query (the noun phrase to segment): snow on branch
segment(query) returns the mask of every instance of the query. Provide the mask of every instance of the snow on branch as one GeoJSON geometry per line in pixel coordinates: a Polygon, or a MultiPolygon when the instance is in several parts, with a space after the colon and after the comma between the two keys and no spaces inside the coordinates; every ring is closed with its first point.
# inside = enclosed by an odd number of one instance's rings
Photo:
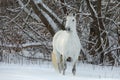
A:
{"type": "Polygon", "coordinates": [[[63,23],[62,25],[63,20],[58,17],[50,8],[41,1],[40,0],[39,4],[37,4],[41,10],[42,10],[50,16],[51,18],[57,25],[60,29],[64,29],[63,23]]]}
{"type": "Polygon", "coordinates": [[[39,5],[35,3],[34,0],[30,0],[30,4],[32,7],[34,11],[39,17],[41,20],[46,26],[52,35],[54,35],[56,31],[58,31],[60,29],[56,23],[55,24],[55,20],[54,22],[51,16],[50,18],[50,15],[38,6],[39,5]]]}
{"type": "Polygon", "coordinates": [[[47,20],[54,30],[56,33],[59,29],[58,30],[57,26],[49,15],[42,10],[41,11],[41,12],[43,15],[47,20]]]}
{"type": "Polygon", "coordinates": [[[47,61],[51,61],[51,59],[47,58],[37,57],[27,56],[23,54],[18,53],[17,55],[18,55],[25,58],[30,59],[39,59],[47,61]]]}
{"type": "MultiPolygon", "coordinates": [[[[36,47],[44,45],[46,45],[45,43],[41,42],[43,43],[39,42],[33,42],[31,43],[19,44],[0,44],[0,47],[11,48],[19,48],[23,49],[23,48],[36,47]]],[[[51,45],[52,44],[47,44],[47,45],[51,45]]]]}
{"type": "MultiPolygon", "coordinates": [[[[25,12],[29,14],[30,13],[30,9],[29,11],[26,7],[23,6],[25,6],[22,2],[21,0],[17,0],[19,4],[23,9],[25,12]]],[[[30,16],[39,22],[40,22],[40,18],[34,13],[31,13],[30,16]]]]}
{"type": "Polygon", "coordinates": [[[40,1],[38,5],[39,7],[43,7],[44,11],[50,15],[51,17],[55,18],[58,22],[62,24],[62,21],[52,10],[41,1],[40,1]],[[39,4],[40,4],[40,5],[39,6],[39,4]]]}
{"type": "MultiPolygon", "coordinates": [[[[16,25],[17,25],[18,28],[23,32],[30,38],[35,41],[38,41],[34,38],[29,34],[28,33],[28,32],[23,29],[23,27],[13,20],[11,21],[16,25]]],[[[11,18],[7,16],[0,16],[1,17],[7,18],[7,19],[11,20],[11,18]]],[[[10,23],[8,22],[4,23],[6,24],[10,23]]]]}
{"type": "Polygon", "coordinates": [[[120,6],[120,1],[118,4],[109,10],[108,11],[108,12],[112,11],[118,7],[120,6]]]}
{"type": "Polygon", "coordinates": [[[119,22],[116,22],[115,20],[108,17],[97,17],[100,18],[105,19],[113,22],[115,26],[119,28],[119,22]]]}
{"type": "Polygon", "coordinates": [[[97,18],[97,14],[93,6],[90,2],[89,0],[86,0],[88,7],[91,13],[92,17],[97,18]]]}
{"type": "Polygon", "coordinates": [[[108,51],[107,51],[104,53],[105,55],[111,52],[116,50],[120,50],[120,46],[115,48],[114,48],[108,51]]]}
{"type": "Polygon", "coordinates": [[[60,1],[58,1],[60,4],[71,9],[77,11],[75,12],[79,12],[79,10],[67,4],[60,1]]]}

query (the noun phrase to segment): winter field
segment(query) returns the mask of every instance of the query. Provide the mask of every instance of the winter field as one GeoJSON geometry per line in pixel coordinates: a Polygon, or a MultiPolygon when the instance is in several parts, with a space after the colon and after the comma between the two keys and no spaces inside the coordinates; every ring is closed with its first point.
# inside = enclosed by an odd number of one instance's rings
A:
{"type": "Polygon", "coordinates": [[[87,64],[79,63],[77,67],[77,72],[75,76],[73,76],[70,69],[71,69],[71,68],[70,64],[66,71],[66,75],[63,75],[56,72],[51,64],[52,63],[47,63],[46,65],[46,63],[39,65],[24,65],[12,64],[8,64],[0,63],[0,80],[120,80],[120,67],[116,67],[106,66],[102,67],[104,66],[99,66],[87,64]]]}

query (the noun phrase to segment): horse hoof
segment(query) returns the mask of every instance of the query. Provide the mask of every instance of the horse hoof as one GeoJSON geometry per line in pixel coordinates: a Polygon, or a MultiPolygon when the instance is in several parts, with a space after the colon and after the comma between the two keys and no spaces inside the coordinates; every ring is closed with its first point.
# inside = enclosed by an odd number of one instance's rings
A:
{"type": "Polygon", "coordinates": [[[72,74],[75,75],[75,73],[72,74]]]}
{"type": "Polygon", "coordinates": [[[63,75],[65,75],[65,72],[63,70],[63,75]]]}
{"type": "Polygon", "coordinates": [[[72,71],[73,75],[77,74],[76,73],[76,70],[74,68],[72,71]]]}

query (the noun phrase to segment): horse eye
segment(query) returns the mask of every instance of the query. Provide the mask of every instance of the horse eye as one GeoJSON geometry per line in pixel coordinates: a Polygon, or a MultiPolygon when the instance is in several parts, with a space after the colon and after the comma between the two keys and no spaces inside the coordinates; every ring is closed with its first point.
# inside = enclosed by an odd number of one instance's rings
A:
{"type": "Polygon", "coordinates": [[[74,20],[75,19],[71,20],[74,21],[74,20]]]}

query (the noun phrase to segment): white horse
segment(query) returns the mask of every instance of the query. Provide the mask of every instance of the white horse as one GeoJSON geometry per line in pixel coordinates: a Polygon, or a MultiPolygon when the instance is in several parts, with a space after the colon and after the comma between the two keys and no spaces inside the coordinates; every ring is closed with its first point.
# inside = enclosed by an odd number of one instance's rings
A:
{"type": "Polygon", "coordinates": [[[56,68],[57,66],[60,73],[61,73],[62,70],[64,76],[66,68],[66,62],[67,58],[71,57],[69,58],[71,58],[73,67],[72,70],[73,75],[75,75],[76,71],[76,62],[78,61],[78,57],[81,49],[81,44],[79,38],[77,34],[76,27],[76,15],[72,13],[72,14],[67,15],[66,19],[65,30],[58,31],[54,36],[53,39],[53,52],[52,52],[54,56],[54,57],[51,58],[55,58],[55,59],[52,60],[55,61],[56,58],[56,61],[55,64],[53,61],[54,65],[57,64],[56,68]]]}

